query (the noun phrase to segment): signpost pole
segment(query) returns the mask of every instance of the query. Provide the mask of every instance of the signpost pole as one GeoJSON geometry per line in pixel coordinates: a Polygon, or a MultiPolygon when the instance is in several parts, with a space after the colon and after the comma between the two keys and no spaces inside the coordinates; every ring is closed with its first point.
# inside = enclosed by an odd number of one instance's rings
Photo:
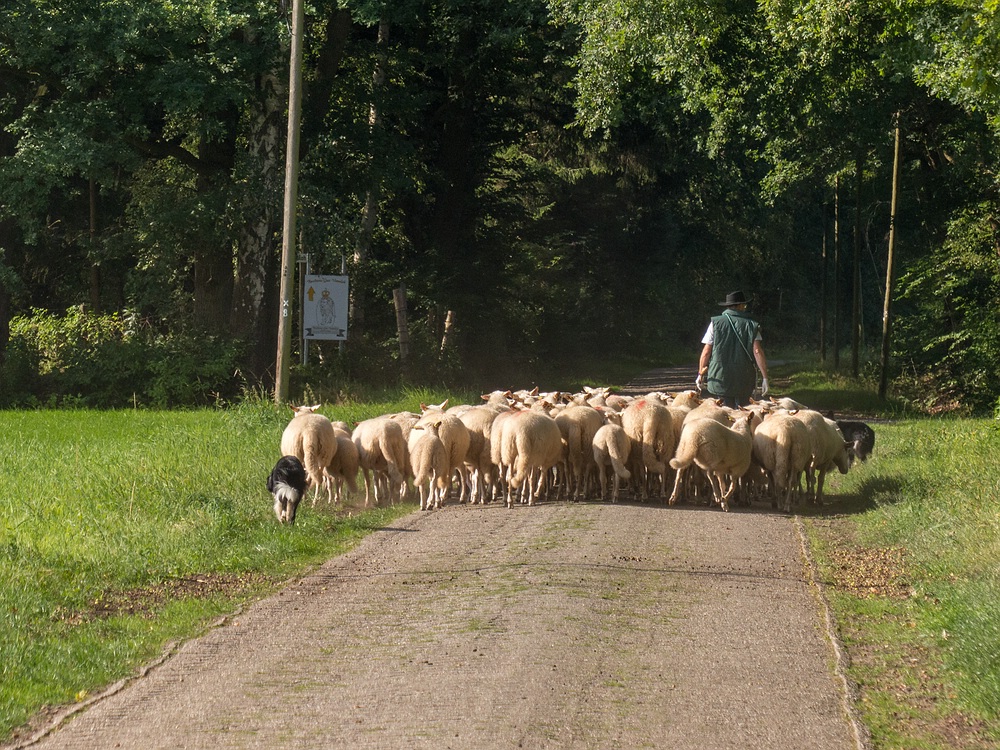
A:
{"type": "Polygon", "coordinates": [[[288,395],[292,316],[291,303],[295,265],[295,238],[299,157],[299,149],[304,21],[303,0],[292,0],[292,14],[289,89],[289,106],[286,160],[280,294],[280,304],[274,399],[276,404],[285,404],[288,395]]]}

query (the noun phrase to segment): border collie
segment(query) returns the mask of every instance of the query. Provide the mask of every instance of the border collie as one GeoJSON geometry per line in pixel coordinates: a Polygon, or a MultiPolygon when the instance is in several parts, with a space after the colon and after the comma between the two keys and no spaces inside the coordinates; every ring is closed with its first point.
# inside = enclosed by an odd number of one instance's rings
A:
{"type": "Polygon", "coordinates": [[[304,466],[298,458],[286,455],[279,459],[267,481],[267,488],[274,498],[274,510],[279,522],[294,525],[297,506],[307,489],[307,480],[304,466]]]}

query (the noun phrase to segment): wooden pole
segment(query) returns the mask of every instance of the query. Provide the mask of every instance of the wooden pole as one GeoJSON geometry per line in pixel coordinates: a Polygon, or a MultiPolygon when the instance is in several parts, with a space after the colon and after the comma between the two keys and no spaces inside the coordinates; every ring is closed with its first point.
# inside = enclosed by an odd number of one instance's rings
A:
{"type": "Polygon", "coordinates": [[[861,200],[863,173],[863,159],[859,150],[855,165],[855,222],[853,236],[853,285],[852,308],[852,332],[851,336],[852,356],[851,362],[852,372],[852,377],[858,378],[860,370],[861,293],[861,223],[862,215],[861,200]]]}
{"type": "Polygon", "coordinates": [[[278,344],[276,362],[275,403],[280,404],[287,402],[292,328],[291,299],[294,287],[296,214],[298,185],[299,149],[304,21],[303,0],[293,0],[292,9],[291,41],[289,83],[289,108],[286,159],[280,294],[280,307],[278,329],[278,344]]]}
{"type": "Polygon", "coordinates": [[[393,291],[394,304],[396,316],[401,368],[401,373],[405,377],[408,371],[409,343],[408,324],[406,300],[406,289],[405,284],[401,283],[399,287],[393,291]]]}
{"type": "Polygon", "coordinates": [[[839,369],[840,363],[840,276],[839,261],[841,241],[840,222],[840,195],[839,191],[840,183],[839,175],[835,179],[834,214],[834,248],[833,271],[833,363],[835,369],[839,369]]]}
{"type": "Polygon", "coordinates": [[[826,331],[827,313],[827,288],[828,266],[827,237],[827,205],[824,204],[822,210],[822,229],[821,252],[822,265],[821,278],[821,299],[819,328],[820,350],[820,357],[821,363],[826,364],[827,349],[826,344],[827,335],[826,331]]]}
{"type": "Polygon", "coordinates": [[[890,216],[890,227],[888,247],[883,316],[879,388],[878,393],[880,399],[886,399],[890,351],[891,335],[891,306],[897,219],[897,202],[901,155],[901,131],[899,121],[900,115],[897,111],[895,119],[894,160],[892,182],[890,216]]]}

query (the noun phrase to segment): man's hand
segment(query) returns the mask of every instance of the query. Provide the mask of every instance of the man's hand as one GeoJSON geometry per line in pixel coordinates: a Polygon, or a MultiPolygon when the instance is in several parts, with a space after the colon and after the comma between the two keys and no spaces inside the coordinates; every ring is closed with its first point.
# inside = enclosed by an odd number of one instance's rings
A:
{"type": "Polygon", "coordinates": [[[695,386],[696,390],[701,391],[703,386],[703,375],[699,372],[696,378],[695,382],[695,386]]]}
{"type": "Polygon", "coordinates": [[[761,393],[761,397],[767,396],[769,392],[769,385],[768,380],[766,377],[762,379],[761,393]]]}

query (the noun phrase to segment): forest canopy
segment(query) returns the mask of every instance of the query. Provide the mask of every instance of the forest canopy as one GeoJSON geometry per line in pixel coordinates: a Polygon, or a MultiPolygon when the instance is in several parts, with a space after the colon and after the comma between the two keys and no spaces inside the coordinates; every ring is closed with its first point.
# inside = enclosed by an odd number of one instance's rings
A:
{"type": "MultiPolygon", "coordinates": [[[[835,2],[647,0],[317,0],[307,3],[297,247],[314,272],[351,277],[350,335],[345,345],[313,345],[316,377],[505,386],[587,357],[694,361],[704,324],[728,290],[750,292],[770,347],[823,347],[828,360],[861,376],[873,370],[882,335],[896,128],[901,133],[889,369],[892,385],[933,408],[989,412],[1000,400],[1000,211],[1000,13],[997,2],[835,2]],[[405,290],[409,355],[401,359],[394,296],[405,290]]],[[[258,0],[29,0],[0,17],[0,404],[182,405],[238,397],[242,388],[274,385],[289,71],[289,3],[258,0]]]]}

